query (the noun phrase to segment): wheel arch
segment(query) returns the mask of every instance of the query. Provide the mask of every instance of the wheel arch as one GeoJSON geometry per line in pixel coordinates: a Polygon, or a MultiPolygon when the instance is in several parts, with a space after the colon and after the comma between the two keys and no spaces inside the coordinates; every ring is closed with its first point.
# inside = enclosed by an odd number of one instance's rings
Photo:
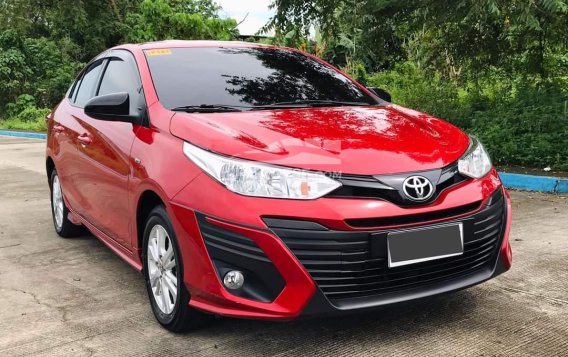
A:
{"type": "Polygon", "coordinates": [[[48,182],[51,188],[51,177],[52,173],[55,168],[55,164],[52,158],[48,156],[46,160],[46,171],[48,182]]]}
{"type": "Polygon", "coordinates": [[[138,200],[136,211],[136,228],[137,248],[141,251],[143,239],[145,224],[150,213],[156,206],[162,205],[166,206],[165,202],[160,195],[153,190],[147,188],[140,196],[138,200]]]}

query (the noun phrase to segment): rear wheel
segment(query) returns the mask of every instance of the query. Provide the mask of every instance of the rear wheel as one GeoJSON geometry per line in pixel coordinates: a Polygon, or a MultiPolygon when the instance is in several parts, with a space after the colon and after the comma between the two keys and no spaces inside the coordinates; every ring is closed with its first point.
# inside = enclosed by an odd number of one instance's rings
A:
{"type": "Polygon", "coordinates": [[[63,193],[59,177],[57,172],[54,168],[51,175],[51,201],[53,222],[56,233],[63,238],[67,238],[79,236],[85,232],[83,226],[73,224],[68,218],[69,211],[66,205],[63,197],[63,193]]]}
{"type": "Polygon", "coordinates": [[[154,315],[160,324],[167,329],[174,332],[180,332],[200,328],[210,320],[211,316],[192,308],[188,305],[190,296],[183,282],[183,267],[182,260],[173,228],[166,211],[163,206],[157,206],[150,213],[146,223],[144,232],[143,251],[144,273],[147,290],[154,315]]]}

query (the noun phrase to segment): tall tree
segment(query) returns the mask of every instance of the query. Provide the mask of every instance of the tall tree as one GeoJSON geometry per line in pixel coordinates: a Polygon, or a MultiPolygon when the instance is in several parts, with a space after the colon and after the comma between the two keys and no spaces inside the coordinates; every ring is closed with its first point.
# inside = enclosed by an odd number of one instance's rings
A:
{"type": "Polygon", "coordinates": [[[450,76],[462,73],[477,74],[491,66],[546,76],[548,56],[565,52],[568,47],[565,34],[568,30],[568,6],[565,0],[462,0],[456,1],[418,0],[273,0],[272,7],[276,9],[276,13],[267,26],[278,30],[293,27],[307,34],[311,26],[318,26],[321,30],[323,41],[332,48],[328,58],[340,63],[345,54],[365,63],[372,70],[388,68],[403,57],[413,59],[423,66],[429,66],[450,76]]]}
{"type": "Polygon", "coordinates": [[[70,0],[1,0],[0,5],[0,31],[11,30],[16,31],[20,36],[34,38],[45,37],[57,42],[69,40],[78,46],[79,52],[75,54],[80,61],[86,61],[109,46],[114,45],[122,40],[124,31],[123,22],[127,12],[134,8],[138,1],[134,0],[84,0],[80,1],[70,0]]]}
{"type": "Polygon", "coordinates": [[[127,14],[126,24],[128,29],[127,40],[134,42],[141,42],[168,39],[209,39],[230,40],[238,36],[237,24],[234,19],[221,19],[218,15],[219,7],[210,0],[144,0],[139,4],[138,8],[127,14]]]}

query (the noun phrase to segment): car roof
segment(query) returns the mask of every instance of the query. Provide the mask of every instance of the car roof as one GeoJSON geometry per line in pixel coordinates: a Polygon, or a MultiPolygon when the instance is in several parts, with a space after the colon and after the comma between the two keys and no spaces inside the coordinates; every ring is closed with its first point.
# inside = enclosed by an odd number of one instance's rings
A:
{"type": "Polygon", "coordinates": [[[239,41],[220,41],[198,40],[167,40],[163,41],[148,42],[139,44],[126,44],[114,47],[114,49],[125,48],[144,50],[156,49],[179,48],[220,47],[275,47],[275,46],[239,41]]]}

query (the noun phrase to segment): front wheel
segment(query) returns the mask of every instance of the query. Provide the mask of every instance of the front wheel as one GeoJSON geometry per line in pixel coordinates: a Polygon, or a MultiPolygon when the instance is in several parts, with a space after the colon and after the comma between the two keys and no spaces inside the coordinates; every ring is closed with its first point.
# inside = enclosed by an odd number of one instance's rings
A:
{"type": "Polygon", "coordinates": [[[59,177],[57,171],[54,169],[51,174],[51,178],[50,182],[51,196],[52,216],[55,230],[60,237],[67,238],[79,236],[83,234],[84,230],[83,226],[73,224],[68,218],[69,211],[66,205],[63,197],[63,193],[59,177]]]}
{"type": "Polygon", "coordinates": [[[144,232],[143,252],[144,272],[147,290],[154,315],[160,324],[167,329],[174,332],[180,332],[199,328],[211,319],[211,316],[189,307],[189,294],[183,282],[183,270],[182,259],[172,224],[163,206],[158,206],[151,211],[147,220],[144,232]]]}

